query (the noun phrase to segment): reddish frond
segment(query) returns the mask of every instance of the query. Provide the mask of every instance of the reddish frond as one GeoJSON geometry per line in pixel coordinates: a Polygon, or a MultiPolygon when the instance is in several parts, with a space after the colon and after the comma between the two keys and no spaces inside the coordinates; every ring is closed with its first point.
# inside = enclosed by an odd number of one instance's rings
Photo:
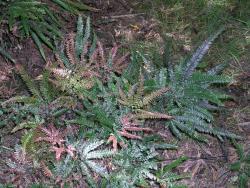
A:
{"type": "Polygon", "coordinates": [[[149,132],[153,132],[153,129],[149,128],[139,127],[122,127],[127,131],[138,131],[149,132]]]}
{"type": "Polygon", "coordinates": [[[66,149],[64,150],[72,157],[76,156],[75,155],[74,152],[77,150],[71,145],[68,145],[66,149]]]}
{"type": "Polygon", "coordinates": [[[129,53],[126,53],[125,55],[118,59],[113,61],[113,68],[116,73],[121,74],[122,74],[123,70],[125,70],[127,68],[128,64],[129,63],[125,63],[126,60],[129,55],[129,53]]]}
{"type": "Polygon", "coordinates": [[[99,41],[97,43],[98,49],[98,53],[100,58],[100,62],[98,62],[102,65],[100,66],[105,66],[106,62],[106,59],[104,55],[104,51],[102,43],[99,41]]]}
{"type": "Polygon", "coordinates": [[[61,155],[65,152],[67,151],[65,150],[64,146],[55,147],[57,146],[52,146],[50,150],[51,151],[55,152],[56,158],[57,161],[61,159],[61,155]]]}
{"type": "Polygon", "coordinates": [[[112,142],[113,151],[117,151],[118,146],[118,142],[116,137],[114,135],[110,135],[107,141],[108,143],[112,142]]]}
{"type": "Polygon", "coordinates": [[[111,50],[111,59],[114,60],[117,54],[118,48],[117,44],[114,44],[113,48],[111,50]]]}
{"type": "Polygon", "coordinates": [[[64,137],[60,131],[61,130],[56,129],[51,123],[48,128],[44,127],[40,127],[40,130],[44,133],[45,133],[46,136],[44,137],[38,137],[36,140],[36,142],[43,141],[49,142],[53,145],[57,145],[56,144],[60,145],[64,142],[66,141],[62,138],[64,137]]]}
{"type": "Polygon", "coordinates": [[[129,133],[124,129],[122,131],[118,131],[119,134],[124,137],[131,139],[142,139],[142,137],[140,136],[129,133]]]}
{"type": "Polygon", "coordinates": [[[70,39],[66,40],[66,53],[69,60],[71,64],[77,64],[77,63],[75,55],[75,48],[74,35],[72,32],[69,36],[69,38],[70,39]]]}
{"type": "Polygon", "coordinates": [[[44,162],[45,161],[41,161],[40,165],[44,175],[48,177],[52,177],[53,175],[51,171],[46,165],[44,162]]]}
{"type": "Polygon", "coordinates": [[[87,55],[88,51],[89,44],[87,41],[84,46],[83,47],[83,48],[80,59],[80,63],[81,65],[85,65],[87,61],[86,62],[86,57],[85,56],[87,55]]]}

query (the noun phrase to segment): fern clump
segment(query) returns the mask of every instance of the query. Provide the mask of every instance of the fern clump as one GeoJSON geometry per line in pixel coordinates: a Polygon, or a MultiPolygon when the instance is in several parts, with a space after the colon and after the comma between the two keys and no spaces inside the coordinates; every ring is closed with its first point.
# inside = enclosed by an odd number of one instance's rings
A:
{"type": "Polygon", "coordinates": [[[44,162],[42,166],[44,174],[62,185],[68,182],[73,183],[74,179],[73,175],[77,173],[78,177],[82,177],[74,180],[80,185],[87,184],[92,187],[96,184],[93,177],[95,173],[97,175],[104,178],[108,178],[109,174],[107,168],[102,165],[104,159],[107,158],[107,159],[113,156],[114,152],[108,149],[100,149],[101,146],[105,144],[103,140],[94,140],[82,141],[78,140],[73,142],[68,141],[70,145],[74,150],[73,152],[68,154],[67,156],[55,163],[54,162],[54,167],[50,169],[44,162]]]}
{"type": "Polygon", "coordinates": [[[212,125],[213,121],[213,115],[211,111],[218,108],[219,106],[223,106],[223,100],[230,97],[218,91],[215,87],[217,85],[230,83],[232,79],[226,76],[218,75],[224,66],[220,65],[206,72],[196,70],[197,67],[213,42],[224,29],[220,29],[219,31],[210,37],[197,49],[189,60],[183,63],[173,66],[171,60],[166,60],[167,67],[160,70],[155,76],[158,86],[163,87],[167,86],[171,89],[164,97],[165,104],[160,106],[165,109],[168,113],[174,117],[173,119],[167,122],[167,124],[170,129],[177,137],[181,138],[181,131],[194,138],[200,140],[205,140],[197,133],[205,133],[214,135],[221,139],[224,137],[229,137],[240,138],[237,136],[227,131],[218,129],[212,125]]]}
{"type": "Polygon", "coordinates": [[[149,148],[146,146],[139,144],[133,143],[129,148],[125,148],[118,153],[113,159],[115,168],[114,172],[110,176],[109,181],[104,185],[112,187],[155,187],[161,185],[169,188],[177,186],[175,185],[177,180],[185,178],[185,176],[181,176],[173,173],[169,173],[169,171],[176,167],[180,164],[186,160],[186,158],[178,159],[178,162],[173,163],[165,166],[165,171],[162,171],[159,167],[159,162],[160,162],[157,158],[159,154],[154,147],[149,148]],[[165,176],[160,175],[160,171],[164,172],[165,176]],[[168,168],[171,166],[173,168],[168,168]]]}
{"type": "Polygon", "coordinates": [[[20,124],[12,130],[14,132],[20,129],[27,128],[34,128],[39,125],[45,122],[52,122],[56,120],[59,124],[63,122],[57,121],[55,117],[59,117],[68,110],[73,109],[76,104],[76,100],[73,97],[64,95],[59,96],[59,95],[55,88],[53,88],[48,76],[48,72],[44,72],[41,80],[36,81],[29,76],[22,66],[17,65],[18,72],[31,95],[23,96],[16,96],[5,101],[0,104],[5,109],[7,109],[5,114],[10,120],[14,118],[16,124],[20,124]]]}
{"type": "MultiPolygon", "coordinates": [[[[43,43],[53,50],[55,50],[53,43],[53,39],[62,38],[61,27],[62,23],[57,14],[54,13],[50,7],[51,6],[48,2],[41,0],[2,0],[0,3],[1,8],[0,17],[0,24],[7,23],[10,31],[14,31],[18,35],[25,37],[31,37],[37,46],[44,60],[46,60],[45,53],[41,43],[43,43]]],[[[79,2],[64,0],[54,0],[50,2],[53,3],[59,8],[60,7],[67,11],[75,14],[79,14],[81,10],[82,11],[88,10],[95,11],[96,9],[79,2]]],[[[9,60],[7,53],[3,53],[9,60]]]]}
{"type": "Polygon", "coordinates": [[[42,175],[40,172],[41,168],[35,164],[33,163],[32,159],[20,146],[16,145],[13,153],[9,158],[9,159],[5,161],[5,166],[2,168],[0,170],[1,177],[5,184],[6,183],[11,184],[16,186],[17,187],[25,186],[26,187],[30,185],[35,182],[37,182],[42,179],[42,175]]]}
{"type": "Polygon", "coordinates": [[[85,26],[85,30],[82,18],[83,17],[79,17],[77,24],[77,34],[71,33],[65,43],[66,43],[65,50],[64,48],[58,51],[56,55],[56,62],[52,66],[48,66],[51,64],[49,61],[47,69],[53,74],[56,79],[54,82],[57,86],[61,87],[62,90],[66,91],[71,94],[77,95],[81,98],[90,95],[89,90],[92,89],[95,84],[95,80],[99,79],[105,82],[110,78],[111,73],[121,74],[123,70],[127,65],[125,61],[128,54],[126,54],[118,59],[117,55],[118,51],[118,47],[115,45],[110,51],[107,59],[105,56],[105,51],[101,43],[91,31],[90,22],[90,18],[87,18],[85,26]]]}

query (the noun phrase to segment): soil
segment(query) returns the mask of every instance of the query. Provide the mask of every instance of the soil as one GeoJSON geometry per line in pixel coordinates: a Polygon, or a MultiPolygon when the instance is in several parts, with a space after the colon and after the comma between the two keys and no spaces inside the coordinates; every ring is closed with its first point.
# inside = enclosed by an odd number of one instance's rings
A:
{"type": "MultiPolygon", "coordinates": [[[[161,42],[158,26],[150,16],[145,13],[138,13],[135,8],[140,1],[110,0],[98,0],[94,1],[90,0],[84,2],[100,10],[96,12],[91,12],[90,16],[94,25],[94,29],[99,37],[108,49],[114,43],[122,44],[125,49],[130,42],[146,40],[157,40],[161,42]]],[[[191,140],[179,141],[179,150],[173,151],[164,151],[165,162],[167,163],[176,158],[185,155],[192,159],[177,169],[181,173],[185,172],[191,174],[191,178],[182,181],[190,187],[210,188],[213,187],[229,187],[234,175],[228,168],[228,164],[236,160],[237,156],[235,150],[227,139],[223,144],[217,139],[210,136],[208,144],[197,143],[191,140]]],[[[250,139],[250,113],[248,108],[250,103],[249,91],[250,75],[250,62],[246,59],[243,66],[244,72],[238,76],[236,82],[227,88],[228,93],[233,96],[232,100],[226,102],[224,111],[217,114],[217,125],[221,126],[247,138],[242,142],[249,151],[250,139]]],[[[19,63],[24,65],[30,74],[34,77],[40,74],[45,64],[38,51],[35,45],[31,39],[26,39],[17,45],[10,47],[9,51],[14,59],[19,63]]],[[[14,68],[12,64],[3,60],[0,56],[0,90],[1,88],[0,101],[8,98],[19,92],[23,89],[18,87],[20,81],[14,73],[14,68]]],[[[12,148],[20,141],[20,133],[8,134],[14,125],[10,125],[0,130],[1,146],[8,148],[12,148]]],[[[65,34],[72,32],[72,29],[75,28],[76,19],[69,15],[67,15],[66,21],[70,19],[65,30],[65,34]]],[[[173,136],[166,130],[162,131],[163,125],[159,125],[159,131],[166,136],[166,141],[173,141],[173,136]]],[[[0,158],[2,162],[8,156],[6,151],[1,148],[0,158]]],[[[45,47],[47,57],[52,59],[52,52],[45,47]]],[[[0,161],[0,169],[2,164],[0,161]]]]}

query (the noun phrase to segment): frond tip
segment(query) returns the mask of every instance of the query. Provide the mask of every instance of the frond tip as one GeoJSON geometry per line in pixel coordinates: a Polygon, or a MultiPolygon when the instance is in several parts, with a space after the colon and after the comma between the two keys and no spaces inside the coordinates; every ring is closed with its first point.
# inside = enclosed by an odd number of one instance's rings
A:
{"type": "Polygon", "coordinates": [[[183,75],[184,77],[184,79],[186,79],[191,76],[193,72],[201,61],[204,55],[206,54],[214,40],[225,30],[224,26],[217,31],[217,32],[212,35],[206,40],[202,43],[202,44],[195,52],[192,56],[190,60],[187,62],[186,67],[185,74],[183,75]]]}

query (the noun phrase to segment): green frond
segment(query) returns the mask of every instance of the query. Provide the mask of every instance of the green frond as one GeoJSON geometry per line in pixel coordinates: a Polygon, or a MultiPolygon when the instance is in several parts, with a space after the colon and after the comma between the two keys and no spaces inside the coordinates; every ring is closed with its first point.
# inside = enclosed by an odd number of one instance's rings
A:
{"type": "Polygon", "coordinates": [[[39,125],[45,122],[43,121],[45,120],[41,120],[37,119],[33,121],[31,121],[23,122],[18,125],[14,128],[12,129],[11,133],[13,133],[20,130],[25,129],[34,129],[39,125]]]}
{"type": "Polygon", "coordinates": [[[11,105],[15,103],[22,103],[31,104],[35,104],[37,101],[37,99],[32,97],[26,96],[17,96],[13,97],[1,103],[1,106],[5,107],[11,105]]]}
{"type": "Polygon", "coordinates": [[[202,86],[203,85],[218,84],[222,84],[229,83],[233,80],[225,76],[219,75],[211,75],[204,73],[196,72],[191,76],[190,81],[191,83],[189,84],[198,84],[202,86]]]}
{"type": "Polygon", "coordinates": [[[0,48],[0,55],[1,55],[9,60],[13,63],[15,64],[16,62],[11,56],[8,52],[1,47],[0,48]]]}
{"type": "Polygon", "coordinates": [[[85,146],[83,150],[81,150],[81,154],[85,155],[89,153],[90,151],[94,150],[106,142],[102,141],[104,140],[99,140],[101,141],[94,141],[88,144],[83,145],[85,146]]]}
{"type": "Polygon", "coordinates": [[[56,93],[55,92],[55,91],[52,86],[49,80],[49,72],[47,71],[45,71],[42,76],[42,78],[39,85],[39,89],[44,100],[46,100],[48,102],[52,101],[56,93]]]}
{"type": "Polygon", "coordinates": [[[75,165],[75,162],[70,155],[67,155],[65,159],[60,161],[57,163],[55,163],[55,166],[53,171],[53,175],[56,177],[58,177],[64,179],[68,178],[72,173],[74,169],[75,165]]]}
{"type": "Polygon", "coordinates": [[[186,79],[190,77],[202,59],[205,54],[206,54],[210,47],[213,41],[224,31],[224,26],[217,31],[217,32],[210,36],[207,40],[203,42],[199,48],[195,51],[191,58],[186,64],[186,68],[183,75],[183,79],[186,79]]]}
{"type": "Polygon", "coordinates": [[[30,155],[36,152],[37,150],[34,140],[34,132],[32,131],[27,132],[25,135],[22,136],[21,140],[21,144],[23,149],[26,153],[30,155]]]}
{"type": "Polygon", "coordinates": [[[185,113],[186,115],[191,117],[195,117],[206,120],[208,122],[212,122],[213,120],[214,119],[212,114],[207,110],[198,106],[192,106],[188,108],[187,108],[185,113]]]}
{"type": "Polygon", "coordinates": [[[44,50],[42,46],[42,44],[39,38],[35,32],[31,32],[31,36],[37,46],[38,49],[41,55],[46,62],[46,58],[44,50]]]}
{"type": "Polygon", "coordinates": [[[165,93],[170,89],[166,87],[152,92],[149,94],[145,94],[144,89],[144,78],[142,74],[139,75],[141,75],[139,81],[139,83],[132,86],[131,85],[127,95],[119,88],[121,87],[118,87],[119,95],[121,99],[117,99],[120,104],[130,107],[136,110],[139,109],[141,109],[151,104],[153,101],[154,100],[159,97],[165,93]]]}
{"type": "MultiPolygon", "coordinates": [[[[91,33],[90,19],[88,16],[87,18],[85,26],[85,31],[83,31],[84,27],[83,22],[83,20],[81,16],[78,17],[77,27],[77,31],[75,41],[75,52],[77,57],[80,61],[81,64],[85,64],[86,62],[84,61],[86,61],[84,56],[86,55],[89,49],[88,48],[88,41],[90,37],[91,33]]],[[[93,41],[93,43],[91,47],[90,47],[94,52],[95,48],[94,50],[96,43],[95,45],[96,36],[94,36],[93,41]]]]}
{"type": "Polygon", "coordinates": [[[101,175],[101,176],[105,176],[103,177],[107,176],[108,171],[107,170],[106,168],[101,166],[95,162],[87,160],[86,162],[85,162],[88,167],[94,172],[101,175]]]}
{"type": "Polygon", "coordinates": [[[195,85],[190,85],[190,87],[186,89],[186,93],[185,91],[186,96],[187,96],[192,99],[193,98],[195,99],[209,101],[215,104],[222,106],[223,104],[220,99],[220,98],[224,96],[227,97],[224,95],[220,95],[219,93],[215,93],[215,92],[208,89],[203,88],[195,85]]]}
{"type": "Polygon", "coordinates": [[[77,56],[80,57],[83,47],[83,36],[84,38],[83,33],[83,20],[81,16],[78,17],[77,25],[77,29],[76,38],[75,47],[77,56]]]}
{"type": "Polygon", "coordinates": [[[112,118],[108,117],[104,109],[100,108],[102,107],[95,106],[92,110],[94,115],[95,115],[96,120],[102,125],[109,129],[110,130],[112,130],[115,122],[114,121],[112,118]]]}
{"type": "Polygon", "coordinates": [[[114,153],[113,151],[109,150],[102,150],[100,151],[94,151],[90,152],[86,155],[86,159],[101,159],[103,158],[112,156],[114,153]]]}
{"type": "Polygon", "coordinates": [[[56,98],[52,103],[51,101],[51,105],[54,110],[60,108],[64,107],[65,108],[71,109],[75,107],[77,103],[77,102],[76,98],[69,96],[63,96],[56,98]]]}
{"type": "Polygon", "coordinates": [[[18,72],[25,84],[33,96],[39,99],[42,99],[41,93],[40,93],[38,88],[37,85],[38,84],[35,84],[33,80],[28,74],[22,66],[18,66],[18,72]]]}

